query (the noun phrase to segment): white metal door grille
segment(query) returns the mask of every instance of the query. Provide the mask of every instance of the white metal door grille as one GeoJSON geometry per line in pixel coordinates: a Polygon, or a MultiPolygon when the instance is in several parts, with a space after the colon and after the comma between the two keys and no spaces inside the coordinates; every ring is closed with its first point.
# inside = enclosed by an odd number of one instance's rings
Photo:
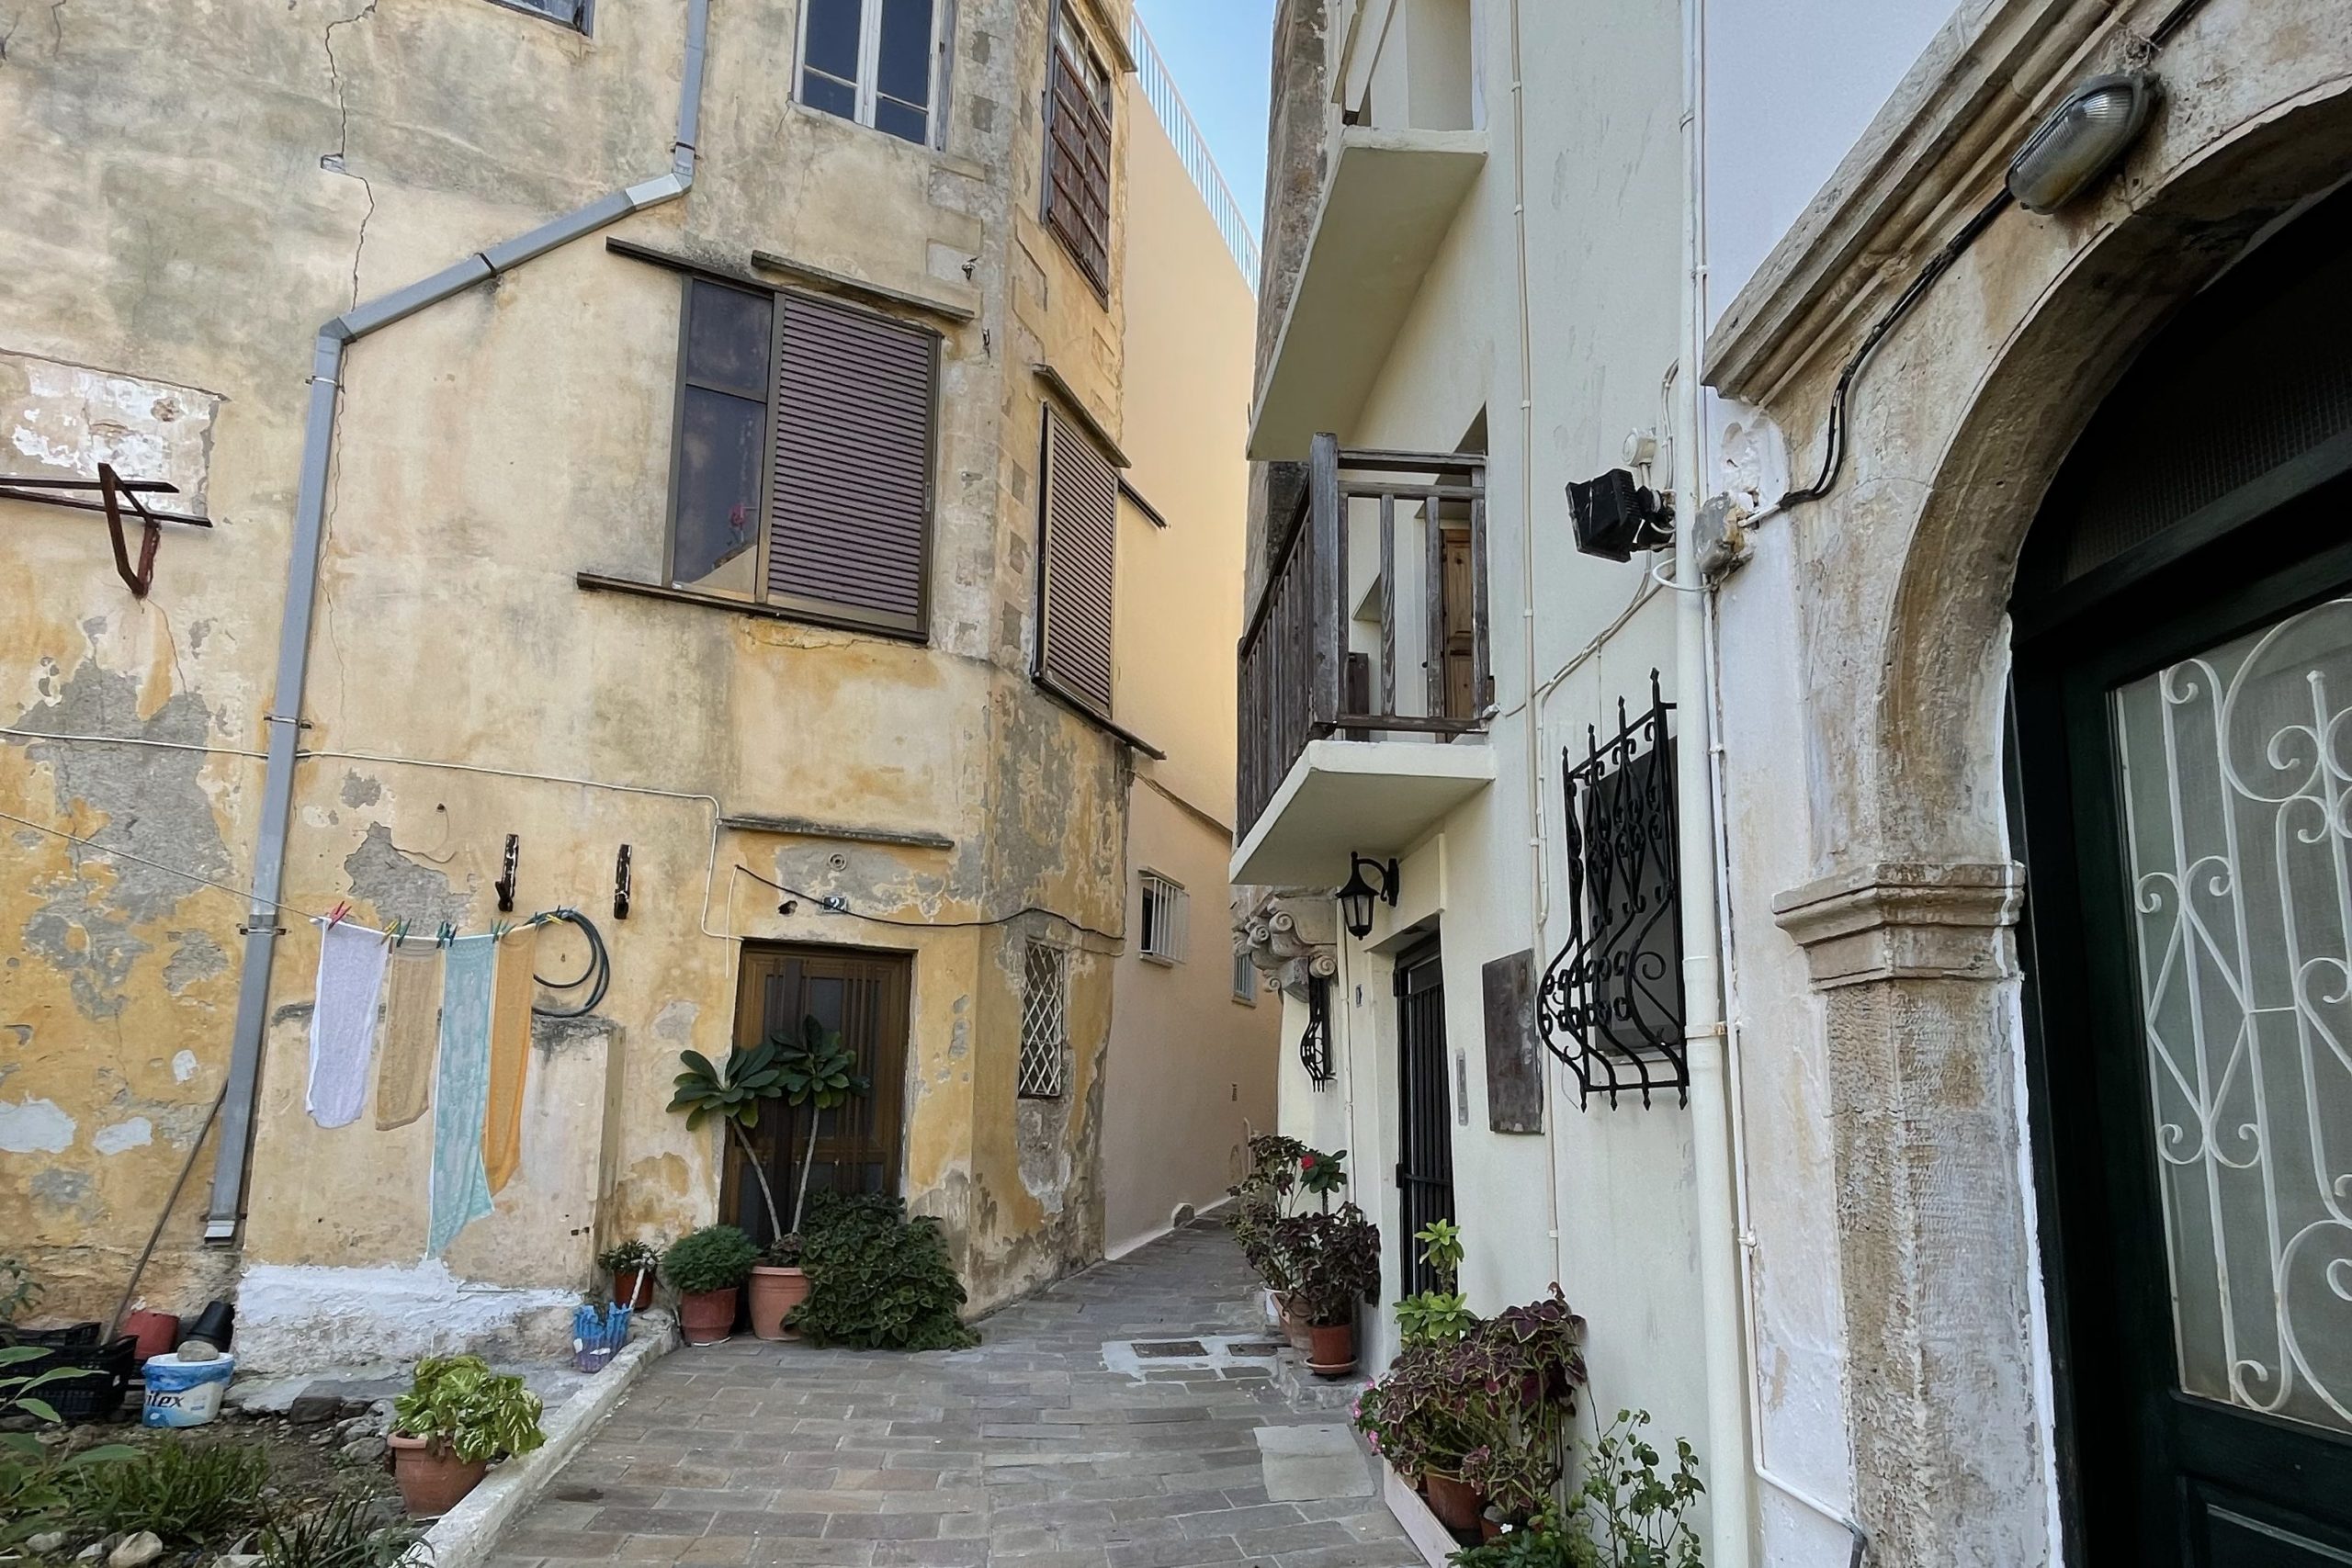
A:
{"type": "Polygon", "coordinates": [[[2324,604],[2118,689],[2113,697],[2143,1016],[2181,1386],[2193,1394],[2338,1431],[2352,1431],[2352,597],[2324,604]]]}
{"type": "Polygon", "coordinates": [[[1066,1093],[1069,1050],[1067,1026],[1067,954],[1065,950],[1034,941],[1025,949],[1023,1018],[1016,1093],[1023,1098],[1059,1099],[1066,1093]]]}

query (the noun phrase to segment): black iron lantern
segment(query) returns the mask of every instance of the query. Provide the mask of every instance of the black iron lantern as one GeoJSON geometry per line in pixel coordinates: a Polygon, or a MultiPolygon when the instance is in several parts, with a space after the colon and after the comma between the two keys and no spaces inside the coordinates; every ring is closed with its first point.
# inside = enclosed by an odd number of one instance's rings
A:
{"type": "Polygon", "coordinates": [[[1384,863],[1351,852],[1351,878],[1334,895],[1340,903],[1343,923],[1352,937],[1360,941],[1369,934],[1373,926],[1374,898],[1382,898],[1394,908],[1398,901],[1398,863],[1393,858],[1384,863]],[[1378,889],[1365,880],[1364,873],[1367,868],[1382,881],[1378,889]]]}

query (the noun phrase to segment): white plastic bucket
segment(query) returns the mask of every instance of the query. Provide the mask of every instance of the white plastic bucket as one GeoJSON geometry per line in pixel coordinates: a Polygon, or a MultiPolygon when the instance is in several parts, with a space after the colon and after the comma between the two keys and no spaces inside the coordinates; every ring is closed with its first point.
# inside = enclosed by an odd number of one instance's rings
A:
{"type": "Polygon", "coordinates": [[[187,1362],[169,1354],[150,1359],[142,1365],[145,1392],[141,1425],[152,1427],[188,1427],[207,1424],[216,1417],[234,1371],[235,1358],[230,1354],[205,1362],[187,1362]]]}

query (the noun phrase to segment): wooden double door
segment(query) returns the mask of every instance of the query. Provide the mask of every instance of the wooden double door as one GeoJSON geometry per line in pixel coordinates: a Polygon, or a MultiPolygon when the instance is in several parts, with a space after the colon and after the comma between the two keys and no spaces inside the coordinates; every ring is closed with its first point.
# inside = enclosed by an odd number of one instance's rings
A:
{"type": "MultiPolygon", "coordinates": [[[[749,1047],[784,1032],[796,1033],[810,1016],[853,1048],[871,1092],[823,1116],[817,1129],[809,1190],[897,1193],[903,1168],[903,1126],[912,961],[908,953],[820,946],[746,945],[742,959],[735,1030],[736,1043],[749,1047]]],[[[810,1117],[777,1103],[768,1107],[750,1138],[772,1185],[784,1223],[789,1226],[810,1117]]],[[[773,1235],[763,1201],[740,1145],[730,1137],[721,1197],[721,1214],[763,1244],[773,1235]]]]}

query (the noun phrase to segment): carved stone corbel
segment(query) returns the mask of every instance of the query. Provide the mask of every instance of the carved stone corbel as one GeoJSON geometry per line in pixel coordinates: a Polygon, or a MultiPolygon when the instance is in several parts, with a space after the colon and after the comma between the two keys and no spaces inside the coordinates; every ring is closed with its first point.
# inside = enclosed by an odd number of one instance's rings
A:
{"type": "Polygon", "coordinates": [[[2005,979],[2017,974],[2012,931],[2023,903],[2024,867],[2011,863],[1948,864],[1879,863],[1790,889],[1772,900],[1776,922],[1804,947],[1815,990],[1900,978],[2005,979]]]}

